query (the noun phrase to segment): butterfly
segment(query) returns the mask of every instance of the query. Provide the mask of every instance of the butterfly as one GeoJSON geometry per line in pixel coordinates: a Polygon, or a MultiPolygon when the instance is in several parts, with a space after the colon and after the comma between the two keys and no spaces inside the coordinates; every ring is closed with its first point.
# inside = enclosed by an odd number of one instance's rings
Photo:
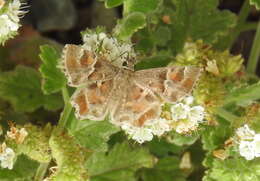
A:
{"type": "Polygon", "coordinates": [[[116,125],[121,125],[124,121],[136,126],[142,126],[146,121],[159,118],[162,111],[162,105],[166,103],[174,103],[189,95],[199,77],[200,69],[193,66],[173,66],[161,68],[155,68],[135,71],[129,67],[121,67],[115,66],[103,56],[99,56],[92,52],[85,49],[80,46],[71,44],[68,44],[64,46],[62,62],[63,71],[68,79],[68,86],[77,87],[77,89],[72,96],[71,103],[75,110],[75,114],[78,119],[103,120],[109,115],[111,122],[116,125]]]}

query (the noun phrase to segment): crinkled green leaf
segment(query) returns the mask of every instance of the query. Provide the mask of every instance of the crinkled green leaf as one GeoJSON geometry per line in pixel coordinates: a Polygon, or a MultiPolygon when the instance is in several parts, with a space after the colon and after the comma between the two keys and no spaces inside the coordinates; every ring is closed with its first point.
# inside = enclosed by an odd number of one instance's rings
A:
{"type": "Polygon", "coordinates": [[[251,103],[249,102],[254,101],[260,99],[260,82],[253,84],[248,86],[237,89],[230,93],[229,94],[226,98],[225,104],[234,103],[240,104],[247,103],[251,103]]]}
{"type": "Polygon", "coordinates": [[[164,26],[160,26],[154,33],[153,36],[152,36],[156,44],[161,45],[159,46],[163,46],[166,45],[169,40],[170,40],[172,35],[171,36],[171,31],[169,27],[164,26]]]}
{"type": "Polygon", "coordinates": [[[110,136],[115,133],[119,131],[119,128],[108,122],[107,120],[103,121],[82,120],[78,120],[73,116],[72,121],[71,119],[71,124],[67,127],[72,135],[78,140],[81,145],[91,150],[100,151],[106,151],[108,147],[107,142],[108,141],[110,136]]]}
{"type": "Polygon", "coordinates": [[[91,181],[135,181],[134,175],[136,170],[143,167],[149,167],[147,168],[153,167],[154,159],[145,148],[132,148],[126,143],[122,143],[120,144],[116,144],[108,153],[96,152],[90,157],[86,163],[86,167],[90,175],[91,181]]]}
{"type": "Polygon", "coordinates": [[[181,50],[184,43],[188,37],[191,37],[193,40],[202,39],[207,43],[212,43],[216,42],[219,37],[227,33],[230,28],[235,26],[236,22],[236,18],[234,14],[226,10],[221,11],[217,9],[218,4],[218,0],[172,0],[173,3],[176,8],[175,14],[171,15],[172,29],[172,33],[173,37],[172,42],[172,47],[176,52],[176,48],[177,50],[181,50]]]}
{"type": "Polygon", "coordinates": [[[116,33],[120,39],[125,40],[131,37],[132,35],[133,34],[140,29],[142,29],[146,24],[146,18],[144,14],[140,12],[134,12],[129,14],[120,21],[119,22],[116,28],[116,33]]]}
{"type": "Polygon", "coordinates": [[[234,158],[223,160],[225,161],[218,159],[214,158],[212,165],[213,167],[206,171],[206,175],[203,177],[203,181],[232,181],[259,181],[260,179],[260,171],[259,173],[260,167],[260,159],[256,159],[252,161],[246,161],[244,158],[240,157],[238,158],[234,158]]]}
{"type": "Polygon", "coordinates": [[[142,173],[142,177],[144,181],[162,181],[163,178],[163,181],[172,181],[174,177],[174,181],[186,181],[184,173],[180,170],[179,166],[180,164],[180,160],[176,157],[170,156],[168,157],[164,157],[164,158],[159,160],[157,164],[156,164],[154,168],[146,169],[144,169],[142,173]]]}
{"type": "Polygon", "coordinates": [[[122,4],[125,0],[105,0],[105,4],[106,8],[113,8],[118,6],[122,4]]]}
{"type": "Polygon", "coordinates": [[[211,151],[216,149],[222,146],[226,140],[230,137],[232,132],[231,127],[229,124],[225,123],[221,123],[217,126],[206,126],[201,135],[201,137],[203,145],[203,149],[211,151]]]}
{"type": "Polygon", "coordinates": [[[135,65],[135,70],[138,70],[152,68],[163,67],[167,66],[170,61],[171,61],[171,57],[164,55],[158,55],[156,56],[145,58],[141,60],[135,65]]]}
{"type": "Polygon", "coordinates": [[[160,4],[163,1],[159,0],[125,0],[124,5],[124,13],[127,14],[131,13],[132,12],[136,12],[149,13],[157,9],[160,4]]]}
{"type": "Polygon", "coordinates": [[[3,181],[13,181],[32,180],[38,166],[38,163],[35,161],[29,159],[25,156],[23,155],[19,155],[15,163],[14,167],[12,170],[0,168],[0,180],[3,181]]]}
{"type": "Polygon", "coordinates": [[[35,69],[23,66],[17,66],[15,70],[13,71],[0,73],[0,97],[5,100],[10,102],[14,108],[18,111],[25,112],[32,112],[41,107],[42,106],[49,110],[54,110],[60,108],[63,104],[61,96],[57,95],[43,95],[41,88],[41,78],[40,73],[35,70],[35,69]]]}
{"type": "Polygon", "coordinates": [[[258,9],[259,11],[260,7],[260,0],[250,0],[250,4],[255,6],[257,10],[258,9]]]}
{"type": "Polygon", "coordinates": [[[64,75],[57,66],[58,66],[59,61],[60,57],[59,53],[52,47],[48,45],[45,45],[40,47],[41,51],[40,55],[39,55],[43,63],[39,69],[41,73],[44,80],[43,79],[42,89],[45,94],[49,94],[57,92],[61,90],[63,88],[62,87],[66,86],[66,79],[64,75]]]}
{"type": "Polygon", "coordinates": [[[147,143],[148,146],[150,150],[150,152],[159,157],[166,156],[173,154],[180,154],[183,150],[183,148],[171,143],[167,142],[163,139],[154,138],[153,140],[147,143]]]}
{"type": "Polygon", "coordinates": [[[199,134],[193,133],[195,134],[189,135],[182,135],[177,133],[173,131],[169,133],[168,136],[169,137],[171,138],[171,143],[173,143],[179,146],[190,145],[191,145],[199,138],[199,134]]]}

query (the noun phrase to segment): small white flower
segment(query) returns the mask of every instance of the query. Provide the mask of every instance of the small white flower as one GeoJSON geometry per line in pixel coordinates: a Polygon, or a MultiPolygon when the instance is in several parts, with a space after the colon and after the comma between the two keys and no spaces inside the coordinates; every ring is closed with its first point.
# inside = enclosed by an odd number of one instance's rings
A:
{"type": "Polygon", "coordinates": [[[249,128],[247,124],[244,125],[244,126],[237,129],[236,134],[240,140],[250,140],[254,139],[255,133],[254,131],[249,128]]]}
{"type": "Polygon", "coordinates": [[[82,47],[86,49],[87,50],[96,52],[102,56],[106,57],[108,61],[110,61],[116,66],[122,67],[124,63],[130,60],[134,60],[136,56],[133,49],[131,44],[123,43],[120,42],[116,39],[112,37],[108,37],[105,33],[98,33],[100,34],[92,33],[87,33],[83,35],[83,39],[84,43],[82,47]]]}
{"type": "Polygon", "coordinates": [[[160,118],[156,120],[150,120],[146,122],[148,123],[145,123],[145,127],[146,127],[150,128],[153,134],[159,136],[163,135],[166,132],[171,130],[170,126],[169,125],[169,121],[165,119],[161,118],[160,118]]]}
{"type": "Polygon", "coordinates": [[[0,159],[1,163],[1,167],[4,168],[12,169],[13,167],[14,162],[15,158],[15,154],[13,150],[11,148],[5,147],[7,146],[3,143],[1,147],[0,159]]]}
{"type": "Polygon", "coordinates": [[[190,105],[193,103],[194,99],[194,97],[192,96],[188,96],[184,98],[183,101],[185,104],[190,105]]]}
{"type": "Polygon", "coordinates": [[[186,119],[188,116],[189,110],[190,112],[190,108],[189,106],[182,103],[178,103],[172,106],[171,107],[171,111],[173,120],[186,119]]]}
{"type": "Polygon", "coordinates": [[[254,145],[255,153],[255,157],[260,157],[260,134],[256,134],[254,137],[253,143],[254,145]]]}
{"type": "Polygon", "coordinates": [[[133,126],[127,123],[123,123],[125,124],[122,124],[121,128],[134,140],[141,144],[146,141],[151,141],[153,138],[152,130],[148,128],[144,127],[141,127],[133,126]]]}
{"type": "Polygon", "coordinates": [[[180,121],[179,121],[175,127],[175,130],[176,132],[181,134],[186,133],[188,132],[196,129],[198,125],[198,123],[193,121],[187,120],[182,120],[180,121]]]}
{"type": "Polygon", "coordinates": [[[194,106],[190,108],[190,111],[188,115],[189,115],[188,118],[189,116],[189,120],[197,122],[202,122],[204,117],[204,108],[201,106],[194,106]]]}
{"type": "Polygon", "coordinates": [[[240,155],[247,159],[247,160],[251,160],[254,159],[255,155],[254,148],[254,144],[252,142],[248,141],[241,141],[239,145],[239,151],[240,155]]]}

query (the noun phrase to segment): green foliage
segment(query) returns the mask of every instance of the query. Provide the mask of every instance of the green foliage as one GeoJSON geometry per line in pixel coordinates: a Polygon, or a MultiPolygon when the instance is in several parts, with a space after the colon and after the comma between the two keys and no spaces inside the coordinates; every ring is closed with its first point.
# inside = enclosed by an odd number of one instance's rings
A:
{"type": "Polygon", "coordinates": [[[243,158],[239,157],[241,158],[236,158],[228,159],[223,161],[219,159],[213,159],[212,162],[212,168],[206,171],[206,176],[204,176],[203,181],[216,181],[220,180],[231,181],[257,181],[260,179],[260,175],[259,171],[260,169],[259,164],[260,166],[260,160],[258,159],[257,159],[253,161],[247,161],[243,158]]]}
{"type": "Polygon", "coordinates": [[[122,4],[125,0],[106,0],[105,3],[106,8],[111,8],[116,7],[122,4]]]}
{"type": "Polygon", "coordinates": [[[61,71],[57,66],[59,65],[60,54],[52,47],[48,45],[45,45],[40,47],[41,51],[41,54],[39,55],[43,63],[40,67],[40,69],[39,69],[43,78],[42,89],[45,94],[49,94],[58,92],[59,91],[65,86],[66,86],[66,79],[64,75],[61,71]]]}
{"type": "Polygon", "coordinates": [[[35,170],[36,172],[37,167],[39,164],[35,161],[33,161],[29,159],[25,156],[24,155],[20,155],[17,159],[15,163],[14,167],[12,170],[0,168],[0,180],[3,181],[19,181],[32,180],[35,170]]]}
{"type": "Polygon", "coordinates": [[[88,159],[86,163],[86,167],[90,175],[90,181],[116,181],[120,180],[129,181],[135,181],[135,171],[140,168],[145,167],[149,168],[153,166],[154,162],[153,156],[149,154],[148,150],[144,148],[132,148],[129,144],[126,143],[116,144],[108,153],[96,152],[88,159]]]}
{"type": "Polygon", "coordinates": [[[150,13],[156,10],[160,4],[161,4],[162,0],[145,0],[141,1],[137,0],[125,0],[124,5],[124,13],[127,14],[134,12],[139,12],[146,13],[144,14],[150,13]]]}
{"type": "Polygon", "coordinates": [[[115,133],[119,131],[119,128],[118,128],[107,121],[108,120],[102,121],[81,120],[77,120],[74,116],[71,120],[71,124],[67,127],[71,134],[77,139],[81,146],[83,146],[91,150],[98,151],[106,151],[108,147],[107,142],[108,141],[110,136],[115,133]]]}
{"type": "MultiPolygon", "coordinates": [[[[226,33],[228,29],[234,26],[236,20],[234,14],[228,11],[219,11],[217,8],[218,0],[207,0],[209,1],[201,0],[196,1],[190,0],[174,0],[172,1],[176,9],[175,13],[173,16],[173,23],[172,27],[174,31],[173,33],[177,38],[185,36],[192,37],[193,40],[202,39],[208,43],[213,43],[217,41],[218,37],[226,33]]],[[[187,38],[181,38],[184,40],[187,38]]]]}
{"type": "Polygon", "coordinates": [[[56,110],[62,106],[62,100],[60,96],[54,95],[44,95],[41,90],[41,78],[39,73],[35,70],[31,68],[23,66],[17,66],[15,70],[13,71],[0,73],[0,97],[5,100],[11,103],[15,110],[23,112],[32,112],[41,107],[42,106],[48,110],[56,110]]]}
{"type": "Polygon", "coordinates": [[[134,33],[138,31],[138,30],[143,28],[146,24],[146,19],[145,14],[144,14],[140,12],[134,12],[130,14],[129,14],[122,20],[120,20],[116,28],[116,33],[120,39],[125,40],[129,39],[133,34],[134,33]]]}
{"type": "Polygon", "coordinates": [[[260,93],[259,95],[260,89],[260,84],[258,83],[256,83],[251,85],[239,88],[230,93],[226,98],[225,104],[234,103],[238,104],[239,105],[247,104],[251,103],[251,102],[259,99],[260,97],[260,93]]]}
{"type": "Polygon", "coordinates": [[[50,139],[49,143],[52,151],[52,155],[55,160],[57,164],[57,168],[56,172],[51,175],[50,180],[53,181],[58,181],[62,180],[67,181],[78,181],[87,180],[88,176],[87,172],[84,168],[84,164],[91,152],[78,145],[77,142],[74,137],[70,136],[66,131],[57,127],[58,128],[54,128],[53,133],[50,139]]]}
{"type": "Polygon", "coordinates": [[[175,181],[185,181],[185,175],[179,167],[180,163],[180,161],[178,157],[170,156],[166,157],[165,157],[159,160],[154,167],[155,168],[145,169],[143,170],[141,176],[144,181],[161,181],[163,177],[163,181],[172,181],[173,177],[175,181]]]}
{"type": "Polygon", "coordinates": [[[250,4],[254,5],[256,8],[257,9],[259,10],[260,8],[260,0],[250,0],[250,4]]]}

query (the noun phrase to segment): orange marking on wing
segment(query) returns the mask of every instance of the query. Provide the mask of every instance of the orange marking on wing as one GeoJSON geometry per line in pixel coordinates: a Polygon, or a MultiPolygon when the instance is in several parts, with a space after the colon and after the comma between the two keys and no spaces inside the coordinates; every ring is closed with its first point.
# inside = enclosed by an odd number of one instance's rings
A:
{"type": "Polygon", "coordinates": [[[96,61],[95,60],[92,54],[88,52],[84,52],[84,54],[81,58],[80,60],[80,64],[83,66],[87,66],[92,64],[96,61]]]}
{"type": "Polygon", "coordinates": [[[105,98],[102,96],[98,95],[96,91],[91,91],[88,96],[89,103],[92,104],[102,104],[104,102],[105,98]]]}
{"type": "Polygon", "coordinates": [[[185,79],[182,83],[183,87],[184,87],[188,90],[189,90],[193,87],[194,81],[192,80],[194,79],[189,78],[185,79]]]}
{"type": "Polygon", "coordinates": [[[183,73],[180,71],[176,71],[178,72],[171,72],[169,75],[169,77],[171,80],[178,81],[178,82],[182,80],[183,78],[183,73]]]}
{"type": "Polygon", "coordinates": [[[75,101],[76,104],[78,104],[79,110],[79,114],[83,115],[84,114],[89,111],[88,110],[88,109],[85,97],[85,95],[81,94],[83,95],[78,96],[75,101]]]}
{"type": "Polygon", "coordinates": [[[140,117],[136,122],[137,126],[143,126],[144,123],[149,119],[157,118],[156,117],[156,111],[153,109],[151,109],[149,110],[140,117]]]}

